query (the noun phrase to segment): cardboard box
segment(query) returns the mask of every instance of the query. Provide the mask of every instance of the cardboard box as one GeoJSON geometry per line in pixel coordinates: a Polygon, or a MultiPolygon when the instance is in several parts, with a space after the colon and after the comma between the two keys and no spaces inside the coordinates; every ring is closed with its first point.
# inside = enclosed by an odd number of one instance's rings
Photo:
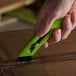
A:
{"type": "MultiPolygon", "coordinates": [[[[44,62],[36,64],[28,65],[19,66],[14,68],[13,67],[13,71],[12,69],[10,73],[10,69],[7,74],[9,74],[8,76],[10,76],[14,75],[15,76],[76,76],[76,30],[72,32],[68,39],[62,41],[58,43],[51,45],[51,43],[47,49],[41,48],[34,57],[40,57],[44,56],[44,60],[46,57],[50,57],[52,58],[48,63],[48,58],[44,64],[44,62]],[[65,55],[66,57],[69,56],[69,59],[65,59],[65,55]],[[73,56],[74,54],[74,58],[73,56]],[[10,74],[11,74],[13,75],[11,75],[10,74]]],[[[4,60],[14,59],[16,58],[16,54],[20,51],[25,44],[33,35],[33,29],[26,29],[28,30],[12,31],[4,32],[0,32],[0,57],[4,60]]]]}

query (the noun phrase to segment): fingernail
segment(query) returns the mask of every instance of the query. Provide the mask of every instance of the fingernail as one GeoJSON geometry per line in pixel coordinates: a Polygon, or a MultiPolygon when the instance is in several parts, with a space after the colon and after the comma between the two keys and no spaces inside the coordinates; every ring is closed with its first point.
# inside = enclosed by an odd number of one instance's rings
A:
{"type": "Polygon", "coordinates": [[[60,28],[56,33],[56,35],[59,35],[61,32],[60,28]]]}
{"type": "Polygon", "coordinates": [[[47,41],[44,45],[44,48],[48,48],[48,43],[47,41]]]}

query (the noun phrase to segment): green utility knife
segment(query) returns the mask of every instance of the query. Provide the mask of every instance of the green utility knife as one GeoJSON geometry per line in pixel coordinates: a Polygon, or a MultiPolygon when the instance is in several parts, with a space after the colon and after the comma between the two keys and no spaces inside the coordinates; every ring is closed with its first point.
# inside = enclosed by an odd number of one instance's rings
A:
{"type": "Polygon", "coordinates": [[[50,30],[45,36],[41,38],[37,36],[33,36],[31,40],[27,43],[17,55],[18,59],[18,61],[27,61],[32,59],[30,58],[36,54],[36,53],[47,40],[52,37],[52,34],[54,30],[62,27],[64,18],[60,19],[57,19],[53,24],[50,30]]]}

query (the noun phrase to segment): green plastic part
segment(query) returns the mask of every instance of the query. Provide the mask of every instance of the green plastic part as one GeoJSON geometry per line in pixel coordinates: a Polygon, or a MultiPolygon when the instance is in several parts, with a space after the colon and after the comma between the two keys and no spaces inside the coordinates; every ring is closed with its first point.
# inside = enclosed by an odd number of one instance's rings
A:
{"type": "Polygon", "coordinates": [[[59,19],[54,22],[50,30],[44,37],[40,38],[37,36],[33,36],[32,38],[23,48],[17,55],[17,57],[24,57],[31,56],[35,55],[35,54],[40,48],[48,39],[52,37],[52,34],[54,30],[62,27],[64,18],[60,19],[59,19]]]}
{"type": "Polygon", "coordinates": [[[6,14],[9,16],[15,17],[21,20],[33,25],[36,23],[36,15],[34,11],[32,9],[28,8],[24,7],[26,8],[22,7],[24,8],[20,8],[9,12],[6,14]]]}

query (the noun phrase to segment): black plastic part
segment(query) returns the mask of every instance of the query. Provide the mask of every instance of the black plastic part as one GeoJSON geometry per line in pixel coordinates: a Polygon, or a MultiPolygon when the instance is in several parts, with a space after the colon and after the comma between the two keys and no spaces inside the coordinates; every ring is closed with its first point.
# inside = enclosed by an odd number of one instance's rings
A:
{"type": "Polygon", "coordinates": [[[15,61],[19,62],[30,61],[32,60],[32,57],[30,56],[26,56],[28,57],[17,57],[19,58],[15,61]]]}

